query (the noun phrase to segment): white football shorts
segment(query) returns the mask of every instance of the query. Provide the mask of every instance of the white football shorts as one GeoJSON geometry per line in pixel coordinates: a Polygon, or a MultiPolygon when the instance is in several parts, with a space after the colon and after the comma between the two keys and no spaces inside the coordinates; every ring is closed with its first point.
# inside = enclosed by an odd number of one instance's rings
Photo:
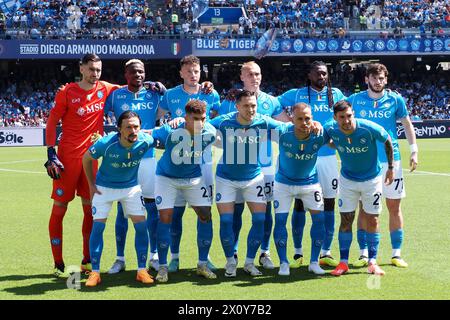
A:
{"type": "Polygon", "coordinates": [[[143,201],[141,186],[139,185],[133,187],[121,189],[109,188],[101,186],[97,186],[97,188],[102,194],[94,194],[92,202],[92,212],[94,220],[107,219],[111,210],[113,202],[117,201],[121,202],[125,217],[134,216],[145,216],[145,209],[143,201]]]}
{"type": "Polygon", "coordinates": [[[369,214],[380,214],[382,210],[382,203],[381,199],[382,193],[382,174],[368,181],[359,182],[350,180],[340,175],[339,198],[339,208],[340,212],[351,212],[355,211],[361,199],[364,211],[369,214]]]}
{"type": "Polygon", "coordinates": [[[305,209],[312,210],[323,211],[324,205],[322,191],[320,184],[318,183],[311,185],[289,185],[285,184],[275,181],[274,196],[274,203],[275,213],[289,213],[294,198],[301,199],[304,205],[305,209]]]}

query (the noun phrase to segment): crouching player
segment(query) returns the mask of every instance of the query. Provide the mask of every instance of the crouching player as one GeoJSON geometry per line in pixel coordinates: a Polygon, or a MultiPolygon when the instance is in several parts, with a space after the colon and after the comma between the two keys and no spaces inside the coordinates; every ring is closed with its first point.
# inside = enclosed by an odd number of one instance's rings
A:
{"type": "MultiPolygon", "coordinates": [[[[314,135],[311,107],[305,103],[297,103],[292,108],[292,123],[279,129],[279,167],[275,177],[274,197],[275,219],[274,238],[280,261],[279,275],[290,275],[289,263],[287,257],[287,240],[288,236],[286,225],[293,198],[301,199],[304,205],[311,212],[312,224],[310,232],[311,238],[311,256],[308,270],[316,274],[322,275],[326,272],[320,267],[318,262],[320,253],[325,236],[324,213],[323,214],[324,205],[322,191],[318,178],[316,165],[318,152],[321,146],[329,142],[321,135],[314,135]]],[[[299,230],[291,230],[294,232],[299,230]]]]}
{"type": "Polygon", "coordinates": [[[208,279],[217,278],[208,265],[208,257],[213,235],[213,227],[211,217],[211,194],[202,172],[201,165],[204,160],[203,156],[211,153],[210,149],[216,137],[216,129],[206,122],[207,106],[205,102],[193,99],[185,105],[185,121],[177,129],[173,129],[167,124],[158,129],[152,131],[153,138],[165,144],[165,150],[157,165],[155,183],[155,200],[160,216],[157,228],[157,247],[160,264],[156,278],[157,282],[167,282],[169,269],[167,262],[167,256],[171,241],[171,227],[175,204],[180,194],[192,207],[198,216],[197,225],[197,241],[199,257],[197,268],[197,274],[208,279]]]}
{"type": "Polygon", "coordinates": [[[87,287],[94,287],[101,283],[100,272],[100,262],[103,246],[103,234],[108,215],[114,201],[121,201],[125,215],[131,218],[136,231],[135,238],[135,246],[137,255],[138,267],[136,280],[146,284],[152,284],[153,280],[146,270],[146,265],[149,242],[146,225],[145,212],[141,188],[137,180],[139,164],[144,155],[154,145],[154,139],[149,135],[140,131],[141,125],[141,119],[135,112],[126,111],[118,118],[118,133],[111,134],[98,140],[85,154],[83,158],[83,165],[90,188],[93,206],[92,211],[94,222],[90,240],[90,246],[92,270],[86,283],[87,287]],[[92,161],[104,157],[95,179],[92,168],[92,161]]]}
{"type": "Polygon", "coordinates": [[[324,138],[333,140],[342,161],[339,189],[340,198],[339,203],[341,221],[338,238],[340,250],[340,264],[330,273],[335,276],[340,276],[348,271],[349,250],[352,242],[352,226],[359,201],[361,200],[363,209],[367,214],[367,223],[366,228],[369,256],[368,273],[379,275],[386,274],[376,263],[377,253],[380,240],[379,225],[379,215],[382,209],[381,201],[382,189],[382,168],[378,159],[377,146],[377,140],[385,145],[385,151],[388,162],[388,168],[384,182],[388,185],[392,183],[394,178],[393,165],[393,146],[389,135],[384,128],[370,121],[362,119],[355,119],[353,109],[350,103],[346,101],[340,101],[334,105],[334,121],[327,123],[324,127],[324,138]]]}

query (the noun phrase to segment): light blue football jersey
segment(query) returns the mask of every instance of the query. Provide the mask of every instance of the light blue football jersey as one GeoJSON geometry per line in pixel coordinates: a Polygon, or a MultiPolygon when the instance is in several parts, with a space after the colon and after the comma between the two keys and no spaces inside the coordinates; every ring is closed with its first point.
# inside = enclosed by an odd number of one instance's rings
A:
{"type": "MultiPolygon", "coordinates": [[[[257,96],[257,112],[270,117],[274,117],[280,115],[283,111],[278,99],[264,92],[260,91],[257,96]]],[[[223,100],[219,109],[218,114],[221,115],[237,111],[235,101],[223,100]]],[[[270,138],[270,131],[269,133],[269,138],[267,146],[267,158],[261,159],[261,167],[268,167],[272,166],[272,146],[270,138]]]]}
{"type": "Polygon", "coordinates": [[[191,136],[185,128],[185,123],[182,123],[177,129],[173,129],[167,124],[164,125],[157,129],[153,130],[152,135],[154,139],[159,141],[165,146],[165,150],[157,164],[156,174],[170,178],[183,179],[200,177],[202,175],[200,165],[210,159],[204,159],[204,157],[209,157],[211,153],[211,148],[216,138],[216,129],[211,125],[206,122],[200,134],[191,136]]]}
{"type": "Polygon", "coordinates": [[[154,146],[154,139],[148,134],[141,132],[138,133],[138,140],[131,147],[126,148],[120,144],[119,133],[115,132],[108,135],[100,139],[93,145],[89,149],[90,155],[95,159],[102,157],[102,161],[96,177],[96,184],[108,188],[120,189],[129,188],[138,185],[138,180],[137,182],[139,164],[145,153],[154,146]]]}
{"type": "Polygon", "coordinates": [[[289,185],[308,185],[318,183],[318,179],[316,165],[318,153],[321,147],[329,142],[323,135],[315,135],[311,134],[307,140],[299,140],[295,135],[295,128],[293,124],[290,124],[280,129],[279,144],[279,149],[278,170],[275,177],[275,180],[281,183],[289,185]]]}
{"type": "Polygon", "coordinates": [[[196,94],[190,94],[185,91],[182,84],[177,86],[166,91],[162,99],[160,106],[161,109],[166,110],[171,113],[172,118],[181,117],[185,116],[185,107],[188,101],[196,99],[196,100],[200,100],[205,102],[207,106],[207,114],[206,112],[207,119],[209,119],[211,110],[215,111],[217,112],[220,106],[220,96],[215,89],[211,94],[205,94],[200,91],[196,94]]]}
{"type": "Polygon", "coordinates": [[[384,144],[390,136],[384,128],[373,122],[362,119],[356,119],[356,130],[349,135],[347,135],[340,130],[337,122],[333,121],[328,122],[324,127],[324,137],[326,141],[332,139],[338,151],[342,162],[341,167],[341,174],[347,179],[358,182],[370,180],[381,174],[381,165],[378,158],[377,141],[384,144]]]}
{"type": "Polygon", "coordinates": [[[277,121],[269,117],[257,113],[252,123],[248,125],[241,125],[237,119],[238,112],[235,112],[222,115],[210,120],[210,124],[218,130],[222,140],[223,154],[217,167],[216,175],[225,179],[240,181],[251,180],[261,173],[260,157],[267,157],[267,148],[261,148],[262,143],[267,146],[268,132],[280,126],[287,125],[282,122],[277,121]]]}
{"type": "MultiPolygon", "coordinates": [[[[405,102],[402,96],[390,90],[386,90],[383,96],[379,99],[373,99],[369,97],[367,90],[362,92],[351,95],[347,100],[349,101],[355,111],[355,117],[366,119],[376,123],[383,127],[389,134],[392,141],[394,152],[394,160],[400,160],[400,155],[396,123],[397,120],[408,117],[408,113],[405,102]]],[[[381,162],[388,162],[384,150],[384,144],[378,143],[379,156],[381,162]]]]}
{"type": "MultiPolygon", "coordinates": [[[[293,89],[289,90],[278,97],[279,102],[283,108],[289,107],[301,102],[305,103],[311,106],[312,116],[313,114],[313,120],[320,122],[323,126],[328,121],[333,120],[333,107],[328,105],[328,88],[326,85],[320,93],[311,87],[305,87],[297,89],[293,89]]],[[[344,94],[337,88],[331,88],[333,96],[333,102],[335,103],[346,98],[344,94]]],[[[335,154],[335,150],[327,146],[325,146],[319,150],[319,156],[327,156],[335,154]]]]}
{"type": "MultiPolygon", "coordinates": [[[[135,93],[130,91],[127,87],[122,87],[112,92],[108,97],[105,103],[105,114],[112,110],[117,120],[124,111],[132,111],[138,114],[142,121],[141,126],[142,129],[154,129],[156,122],[156,118],[159,104],[162,98],[162,96],[155,92],[143,88],[138,92],[135,93]]],[[[153,147],[145,154],[144,158],[152,158],[156,155],[153,147]]]]}

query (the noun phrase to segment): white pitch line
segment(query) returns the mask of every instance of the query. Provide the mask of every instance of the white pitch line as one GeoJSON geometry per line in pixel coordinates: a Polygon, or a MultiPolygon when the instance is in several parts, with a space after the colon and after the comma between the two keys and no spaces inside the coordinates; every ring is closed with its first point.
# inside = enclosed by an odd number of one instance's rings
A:
{"type": "Polygon", "coordinates": [[[32,160],[22,160],[14,161],[4,162],[0,162],[0,165],[7,164],[25,163],[32,162],[43,161],[46,159],[34,159],[32,160]]]}
{"type": "MultiPolygon", "coordinates": [[[[412,175],[414,175],[416,173],[420,175],[430,175],[445,176],[450,177],[450,174],[448,173],[439,173],[424,171],[417,171],[417,170],[409,174],[412,175]]],[[[410,169],[403,169],[403,171],[410,171],[410,169]]]]}
{"type": "Polygon", "coordinates": [[[9,172],[24,173],[41,174],[45,174],[46,172],[27,171],[23,170],[16,170],[0,168],[0,171],[9,172]]]}

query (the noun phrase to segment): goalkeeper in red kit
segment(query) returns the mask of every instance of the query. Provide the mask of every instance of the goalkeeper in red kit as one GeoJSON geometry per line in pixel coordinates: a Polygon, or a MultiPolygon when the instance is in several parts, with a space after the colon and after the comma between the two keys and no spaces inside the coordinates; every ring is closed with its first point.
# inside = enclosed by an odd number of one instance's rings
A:
{"type": "MultiPolygon", "coordinates": [[[[49,223],[49,232],[52,252],[55,266],[54,274],[59,277],[64,277],[68,276],[65,268],[62,251],[63,239],[63,219],[66,212],[68,203],[74,199],[75,194],[81,197],[84,216],[82,227],[83,243],[83,259],[81,265],[82,271],[91,271],[89,248],[89,239],[93,223],[89,185],[82,166],[82,157],[91,145],[91,138],[95,133],[103,134],[104,104],[108,95],[119,86],[99,80],[102,72],[102,62],[96,54],[86,54],[80,62],[80,72],[82,76],[82,81],[66,84],[55,96],[55,106],[51,109],[46,128],[46,140],[48,160],[45,164],[48,174],[53,180],[53,188],[51,198],[54,200],[49,223]],[[56,128],[60,120],[62,124],[62,134],[57,153],[54,147],[56,143],[56,128]]],[[[94,163],[94,173],[98,166],[94,163]]]]}

